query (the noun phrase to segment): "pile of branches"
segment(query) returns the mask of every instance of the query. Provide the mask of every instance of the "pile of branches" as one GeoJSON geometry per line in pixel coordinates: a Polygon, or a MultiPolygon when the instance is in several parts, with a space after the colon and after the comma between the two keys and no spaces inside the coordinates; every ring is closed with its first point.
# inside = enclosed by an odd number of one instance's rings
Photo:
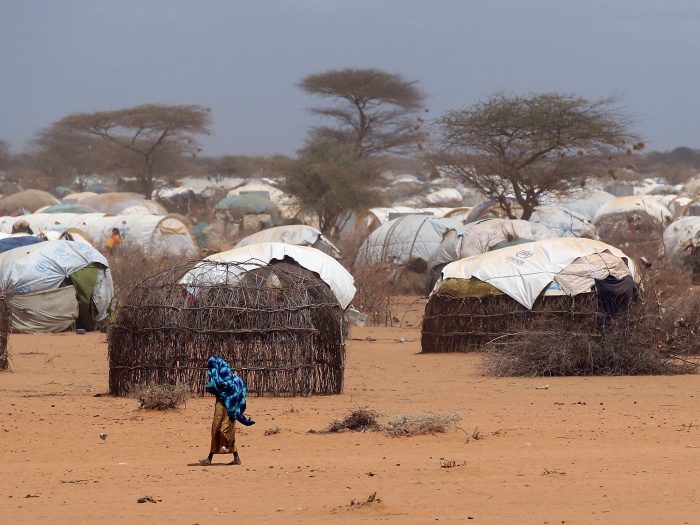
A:
{"type": "Polygon", "coordinates": [[[140,384],[135,386],[128,395],[140,401],[140,408],[159,410],[165,410],[174,409],[186,403],[190,396],[190,390],[186,385],[180,384],[173,385],[165,384],[155,384],[140,384]]]}
{"type": "Polygon", "coordinates": [[[8,340],[12,325],[11,311],[9,301],[7,295],[3,294],[0,294],[0,370],[9,370],[8,340]]]}
{"type": "Polygon", "coordinates": [[[248,392],[260,395],[287,396],[341,393],[343,385],[345,354],[344,334],[347,328],[342,309],[329,286],[315,274],[286,259],[266,265],[246,262],[245,266],[229,263],[198,261],[166,270],[142,281],[121,302],[116,313],[116,319],[108,334],[109,378],[110,394],[127,395],[136,384],[184,384],[196,395],[203,395],[207,377],[206,362],[214,354],[225,359],[247,384],[248,392]],[[180,284],[181,277],[195,264],[208,265],[225,276],[224,282],[204,279],[194,284],[180,284]]]}

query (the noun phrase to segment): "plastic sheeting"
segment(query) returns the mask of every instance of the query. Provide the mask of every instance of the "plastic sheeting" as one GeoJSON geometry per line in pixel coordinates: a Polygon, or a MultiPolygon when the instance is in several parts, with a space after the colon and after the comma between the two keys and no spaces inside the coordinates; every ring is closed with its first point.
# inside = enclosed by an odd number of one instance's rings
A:
{"type": "Polygon", "coordinates": [[[402,265],[412,260],[430,261],[448,231],[457,229],[462,225],[460,221],[454,219],[444,218],[440,219],[422,215],[408,215],[388,222],[372,232],[361,246],[355,263],[356,267],[362,266],[382,261],[402,265]]]}
{"type": "Polygon", "coordinates": [[[36,233],[40,231],[61,233],[70,228],[74,228],[87,234],[91,242],[97,247],[102,248],[113,228],[118,228],[122,237],[123,247],[138,246],[147,254],[155,256],[170,256],[186,258],[196,258],[199,253],[196,240],[190,230],[186,219],[177,215],[133,215],[113,216],[100,214],[35,214],[18,217],[0,217],[0,231],[10,232],[15,221],[25,219],[36,233]]]}
{"type": "Polygon", "coordinates": [[[645,196],[626,196],[619,197],[601,206],[596,213],[593,223],[598,225],[607,216],[619,213],[626,213],[643,212],[656,221],[661,224],[666,223],[672,219],[670,211],[651,197],[645,196]]]}
{"type": "Polygon", "coordinates": [[[700,246],[700,217],[694,216],[678,218],[666,228],[663,234],[662,241],[659,251],[659,255],[666,255],[675,256],[689,248],[700,246]]]}
{"type": "Polygon", "coordinates": [[[144,212],[156,215],[168,215],[167,210],[160,204],[156,202],[131,193],[125,193],[116,192],[110,193],[97,194],[80,199],[79,203],[83,206],[87,206],[99,212],[115,215],[119,215],[140,214],[144,212]]]}
{"type": "Polygon", "coordinates": [[[336,258],[340,258],[340,251],[318,230],[310,226],[302,225],[289,225],[266,229],[246,237],[237,244],[236,248],[264,242],[278,242],[300,246],[309,246],[319,249],[325,253],[336,258]]]}
{"type": "Polygon", "coordinates": [[[594,190],[581,192],[577,195],[559,200],[559,205],[583,216],[592,221],[596,213],[600,207],[616,198],[613,194],[602,190],[594,190]]]}
{"type": "Polygon", "coordinates": [[[63,240],[47,241],[0,254],[0,290],[11,295],[20,295],[60,288],[71,274],[93,263],[100,267],[93,293],[93,302],[98,310],[94,320],[101,320],[106,317],[114,292],[112,278],[107,259],[90,245],[63,240]]]}
{"type": "Polygon", "coordinates": [[[552,294],[563,293],[569,295],[577,295],[591,290],[595,279],[603,279],[609,275],[619,279],[629,274],[639,283],[639,279],[633,262],[621,251],[600,241],[572,238],[553,238],[509,247],[454,262],[445,267],[432,293],[440,293],[442,284],[450,279],[470,279],[474,277],[491,285],[508,295],[530,310],[535,301],[545,288],[550,288],[552,294]]]}
{"type": "Polygon", "coordinates": [[[429,269],[461,259],[487,252],[500,243],[513,240],[518,238],[532,241],[554,237],[553,233],[539,224],[521,220],[497,219],[485,219],[459,226],[454,230],[447,233],[428,263],[429,269]]]}
{"type": "Polygon", "coordinates": [[[78,317],[79,309],[79,304],[76,298],[76,290],[73,285],[29,294],[11,296],[10,300],[12,323],[13,329],[19,332],[32,334],[41,333],[61,332],[71,327],[78,317]]]}
{"type": "Polygon", "coordinates": [[[184,285],[206,283],[210,284],[230,282],[230,278],[245,272],[259,268],[260,264],[265,265],[274,260],[282,261],[286,256],[292,259],[302,267],[317,274],[332,290],[342,308],[347,308],[355,294],[354,278],[341,264],[332,257],[314,248],[274,242],[266,242],[247,246],[211,255],[203,260],[211,262],[237,263],[236,267],[217,266],[203,262],[199,263],[182,278],[180,283],[184,285]]]}
{"type": "Polygon", "coordinates": [[[552,232],[554,237],[573,237],[595,239],[599,239],[595,226],[592,221],[585,216],[566,208],[553,206],[537,206],[528,221],[540,224],[548,229],[552,232]]]}

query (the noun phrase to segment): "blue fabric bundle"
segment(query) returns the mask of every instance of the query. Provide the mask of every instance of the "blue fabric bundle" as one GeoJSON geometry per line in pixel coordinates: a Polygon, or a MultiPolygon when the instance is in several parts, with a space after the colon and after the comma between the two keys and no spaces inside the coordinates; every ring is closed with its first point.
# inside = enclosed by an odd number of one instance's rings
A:
{"type": "Polygon", "coordinates": [[[208,382],[205,388],[207,392],[211,393],[220,399],[224,404],[231,419],[238,421],[247,426],[253,425],[255,422],[251,419],[245,417],[247,389],[242,379],[233,372],[227,362],[220,357],[214,356],[207,361],[208,373],[208,382]]]}

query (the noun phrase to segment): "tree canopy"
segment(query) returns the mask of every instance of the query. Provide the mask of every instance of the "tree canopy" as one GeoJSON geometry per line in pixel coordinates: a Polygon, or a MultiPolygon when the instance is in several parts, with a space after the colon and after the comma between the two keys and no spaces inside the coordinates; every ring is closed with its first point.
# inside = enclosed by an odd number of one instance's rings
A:
{"type": "Polygon", "coordinates": [[[424,136],[420,126],[423,121],[419,114],[426,96],[417,86],[417,81],[409,81],[399,74],[391,74],[375,69],[349,69],[333,70],[307,76],[300,82],[299,87],[308,94],[331,99],[327,105],[313,107],[308,110],[313,114],[322,117],[331,123],[312,128],[311,140],[322,139],[353,146],[358,156],[368,156],[380,153],[404,154],[415,150],[424,136]]]}
{"type": "Polygon", "coordinates": [[[139,183],[141,191],[146,198],[150,198],[154,189],[154,177],[157,165],[167,162],[172,164],[173,158],[181,158],[184,162],[183,154],[195,155],[201,150],[195,138],[200,134],[208,134],[211,118],[209,109],[198,105],[175,105],[147,104],[127,109],[89,113],[76,113],[63,118],[53,125],[56,128],[99,137],[109,143],[119,153],[118,160],[121,168],[129,171],[139,183]]]}
{"type": "Polygon", "coordinates": [[[522,219],[528,219],[543,197],[584,185],[589,177],[615,173],[612,165],[622,153],[630,155],[644,146],[631,132],[632,119],[622,111],[615,108],[616,98],[612,97],[592,101],[569,94],[548,93],[525,96],[509,96],[499,93],[466,109],[448,111],[436,124],[437,135],[434,159],[442,168],[489,198],[497,200],[511,218],[515,218],[511,203],[513,197],[523,209],[522,219]]]}
{"type": "Polygon", "coordinates": [[[376,163],[371,159],[359,158],[351,148],[328,141],[314,141],[308,143],[297,159],[277,159],[276,168],[283,176],[277,187],[293,197],[303,213],[317,216],[319,223],[319,228],[326,236],[335,237],[353,213],[384,203],[382,197],[372,186],[378,180],[380,172],[376,163]]]}

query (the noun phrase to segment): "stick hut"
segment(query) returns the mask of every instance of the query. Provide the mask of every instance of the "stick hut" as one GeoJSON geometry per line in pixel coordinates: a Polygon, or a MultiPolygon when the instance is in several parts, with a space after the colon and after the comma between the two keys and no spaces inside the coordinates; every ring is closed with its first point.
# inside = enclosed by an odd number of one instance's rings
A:
{"type": "Polygon", "coordinates": [[[203,395],[207,377],[206,362],[211,355],[223,357],[244,380],[250,394],[279,396],[305,396],[315,394],[336,394],[342,392],[345,361],[345,336],[348,328],[342,309],[330,287],[315,274],[286,257],[283,261],[254,265],[247,261],[244,268],[237,263],[204,260],[156,274],[137,286],[118,308],[115,323],[109,331],[109,389],[113,395],[126,395],[134,385],[147,383],[166,384],[185,383],[196,394],[203,395]],[[180,279],[195,264],[227,276],[224,280],[202,280],[182,285],[180,279]]]}

